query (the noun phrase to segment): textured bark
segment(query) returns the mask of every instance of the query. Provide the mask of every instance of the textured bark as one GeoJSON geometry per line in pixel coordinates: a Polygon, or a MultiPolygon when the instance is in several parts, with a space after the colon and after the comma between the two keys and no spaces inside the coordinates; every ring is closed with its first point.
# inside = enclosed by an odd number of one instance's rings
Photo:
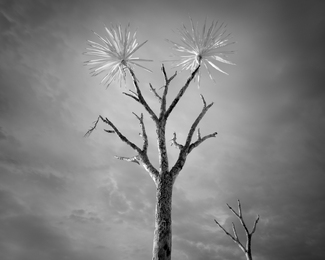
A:
{"type": "Polygon", "coordinates": [[[246,260],[253,260],[251,252],[247,252],[246,254],[245,252],[246,260]]]}
{"type": "Polygon", "coordinates": [[[172,204],[172,200],[173,178],[169,172],[163,172],[157,183],[156,198],[155,223],[155,227],[153,243],[153,260],[171,260],[172,240],[172,220],[171,216],[172,204]]]}

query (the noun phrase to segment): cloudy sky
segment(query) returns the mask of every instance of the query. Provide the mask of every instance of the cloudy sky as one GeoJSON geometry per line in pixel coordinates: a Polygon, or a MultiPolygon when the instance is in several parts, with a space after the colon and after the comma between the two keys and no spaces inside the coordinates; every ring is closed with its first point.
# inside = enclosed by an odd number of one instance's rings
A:
{"type": "MultiPolygon", "coordinates": [[[[215,102],[200,125],[202,135],[217,131],[217,137],[208,140],[191,153],[184,168],[175,184],[173,198],[173,258],[181,260],[227,260],[244,259],[243,252],[213,223],[216,217],[229,231],[234,221],[243,241],[243,233],[237,220],[227,208],[226,203],[236,207],[237,199],[241,199],[245,221],[251,227],[258,213],[261,217],[253,241],[253,254],[257,260],[323,259],[325,252],[325,159],[325,64],[325,26],[323,1],[147,1],[6,1],[0,0],[0,259],[5,260],[102,260],[151,259],[154,224],[155,185],[144,169],[136,165],[114,159],[114,155],[131,156],[136,155],[114,135],[105,133],[101,124],[87,139],[83,137],[99,114],[110,118],[126,136],[137,144],[141,144],[138,122],[131,112],[141,113],[144,109],[122,93],[132,87],[129,78],[125,88],[113,83],[107,90],[100,82],[101,77],[91,77],[83,62],[90,58],[82,54],[87,46],[87,40],[98,41],[92,30],[104,35],[104,24],[131,24],[132,30],[137,30],[138,42],[149,41],[137,52],[140,57],[155,60],[148,65],[153,74],[135,69],[145,96],[156,112],[158,107],[155,99],[148,89],[149,82],[159,88],[164,83],[160,69],[162,61],[169,58],[172,49],[165,39],[179,40],[174,31],[184,23],[189,26],[188,14],[201,25],[208,16],[208,23],[217,20],[225,22],[236,44],[231,47],[237,52],[230,58],[237,66],[219,65],[229,76],[214,71],[217,84],[213,83],[204,71],[200,89],[193,83],[168,122],[167,140],[171,140],[173,132],[177,132],[179,142],[184,141],[189,127],[202,107],[199,94],[203,94],[208,102],[215,102]]],[[[149,116],[145,113],[150,145],[150,157],[157,166],[155,132],[149,116]]],[[[169,102],[188,77],[188,72],[181,72],[171,86],[169,102]]],[[[170,162],[175,162],[178,151],[173,147],[168,147],[170,162]]],[[[171,75],[176,70],[166,63],[167,72],[171,75]]]]}

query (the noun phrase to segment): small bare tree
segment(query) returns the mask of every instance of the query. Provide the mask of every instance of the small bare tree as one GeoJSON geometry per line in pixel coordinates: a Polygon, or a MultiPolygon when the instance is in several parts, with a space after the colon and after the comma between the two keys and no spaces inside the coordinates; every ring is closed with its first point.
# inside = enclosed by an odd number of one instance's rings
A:
{"type": "Polygon", "coordinates": [[[247,260],[252,260],[252,252],[251,248],[252,236],[255,231],[256,231],[256,227],[260,217],[257,214],[257,217],[254,223],[252,231],[250,232],[247,227],[245,223],[242,215],[242,211],[241,207],[240,200],[238,200],[238,214],[228,203],[227,205],[228,207],[232,212],[240,221],[240,222],[244,229],[246,234],[246,245],[244,246],[242,242],[240,242],[236,229],[235,225],[232,221],[232,227],[234,235],[231,234],[215,219],[216,224],[236,243],[245,254],[247,260]]]}

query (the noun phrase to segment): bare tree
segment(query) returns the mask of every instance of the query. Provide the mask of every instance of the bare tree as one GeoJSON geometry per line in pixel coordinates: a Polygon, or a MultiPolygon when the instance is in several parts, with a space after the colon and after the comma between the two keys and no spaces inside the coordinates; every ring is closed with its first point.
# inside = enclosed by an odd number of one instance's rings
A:
{"type": "Polygon", "coordinates": [[[170,168],[169,166],[166,145],[166,140],[165,136],[166,124],[168,118],[189,86],[199,69],[199,66],[193,71],[168,108],[167,107],[167,95],[170,82],[174,79],[177,73],[170,77],[167,76],[164,66],[161,66],[165,81],[163,88],[163,92],[160,96],[154,87],[150,83],[150,88],[160,103],[160,114],[156,115],[143,96],[133,70],[128,69],[133,79],[135,90],[124,94],[142,105],[148,113],[155,124],[156,128],[159,162],[159,169],[156,169],[150,161],[148,155],[148,139],[145,126],[143,119],[143,114],[139,115],[133,113],[139,121],[143,143],[142,149],[139,147],[122,134],[115,124],[107,118],[100,115],[91,129],[85,134],[88,135],[96,128],[99,121],[103,122],[112,128],[112,130],[104,130],[109,133],[115,133],[120,139],[134,150],[137,155],[130,157],[115,156],[118,159],[136,163],[143,166],[153,180],[156,186],[156,199],[155,222],[153,253],[153,259],[166,260],[171,258],[172,235],[171,226],[172,191],[174,182],[182,169],[189,153],[207,139],[216,136],[217,132],[202,136],[198,128],[196,141],[192,142],[192,138],[199,123],[209,109],[212,107],[213,103],[207,105],[205,99],[201,94],[203,108],[191,126],[184,145],[177,142],[176,132],[171,141],[173,145],[179,149],[179,154],[176,163],[170,168]]]}
{"type": "Polygon", "coordinates": [[[208,30],[205,22],[202,33],[198,32],[191,19],[192,30],[187,30],[185,26],[180,30],[183,46],[171,41],[176,51],[181,52],[180,61],[175,66],[192,72],[168,107],[167,102],[167,96],[170,82],[177,76],[176,72],[169,78],[163,64],[162,71],[165,83],[160,94],[150,83],[149,88],[160,104],[159,114],[156,114],[146,101],[139,86],[139,81],[136,77],[133,69],[135,65],[150,72],[150,70],[137,63],[150,60],[131,57],[146,41],[139,45],[136,40],[136,33],[132,34],[129,30],[129,24],[124,30],[119,26],[105,27],[107,34],[105,38],[95,33],[104,44],[101,44],[88,40],[90,46],[85,54],[99,57],[96,59],[87,61],[86,65],[94,65],[92,74],[97,75],[103,72],[107,75],[101,81],[106,81],[108,85],[116,79],[121,81],[126,79],[126,73],[129,72],[133,80],[134,90],[122,93],[142,105],[155,124],[159,162],[159,169],[156,169],[149,159],[148,152],[149,142],[144,121],[143,114],[139,115],[133,113],[139,122],[143,141],[142,147],[137,146],[124,135],[113,122],[106,117],[99,115],[93,126],[85,135],[90,135],[100,121],[108,125],[111,129],[105,129],[106,132],[116,134],[122,142],[131,147],[135,153],[133,157],[116,156],[117,159],[142,165],[153,180],[156,186],[155,228],[153,246],[153,260],[170,260],[172,247],[171,216],[173,186],[178,175],[183,168],[189,153],[207,139],[216,136],[217,132],[202,136],[197,127],[208,110],[212,107],[213,103],[207,104],[203,96],[201,95],[203,105],[202,109],[190,127],[184,144],[180,144],[177,140],[176,132],[170,142],[180,151],[174,166],[169,167],[165,136],[167,120],[193,80],[197,78],[200,83],[200,67],[206,68],[211,79],[213,79],[208,66],[224,73],[213,61],[229,64],[234,64],[224,58],[232,51],[218,50],[231,44],[226,33],[225,25],[213,21],[208,30]],[[197,140],[192,140],[197,128],[197,140]]]}
{"type": "Polygon", "coordinates": [[[252,236],[255,231],[256,231],[256,227],[260,217],[257,214],[257,218],[255,220],[252,231],[250,232],[247,227],[245,223],[242,215],[242,211],[241,207],[240,200],[238,200],[238,214],[228,203],[227,205],[228,207],[232,212],[239,220],[245,231],[246,237],[246,245],[244,246],[242,242],[240,242],[236,229],[235,225],[232,221],[232,227],[234,235],[231,234],[215,219],[216,224],[236,243],[245,254],[247,260],[252,260],[252,253],[251,246],[252,236]]]}

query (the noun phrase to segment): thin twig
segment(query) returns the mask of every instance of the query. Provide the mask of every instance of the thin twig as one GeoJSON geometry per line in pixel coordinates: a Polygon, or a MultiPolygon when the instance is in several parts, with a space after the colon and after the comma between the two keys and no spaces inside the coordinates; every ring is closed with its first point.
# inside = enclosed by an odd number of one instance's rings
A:
{"type": "Polygon", "coordinates": [[[173,138],[171,139],[171,143],[172,147],[173,145],[179,149],[181,149],[179,150],[183,149],[183,145],[180,144],[176,141],[177,139],[175,131],[173,134],[173,138]]]}

